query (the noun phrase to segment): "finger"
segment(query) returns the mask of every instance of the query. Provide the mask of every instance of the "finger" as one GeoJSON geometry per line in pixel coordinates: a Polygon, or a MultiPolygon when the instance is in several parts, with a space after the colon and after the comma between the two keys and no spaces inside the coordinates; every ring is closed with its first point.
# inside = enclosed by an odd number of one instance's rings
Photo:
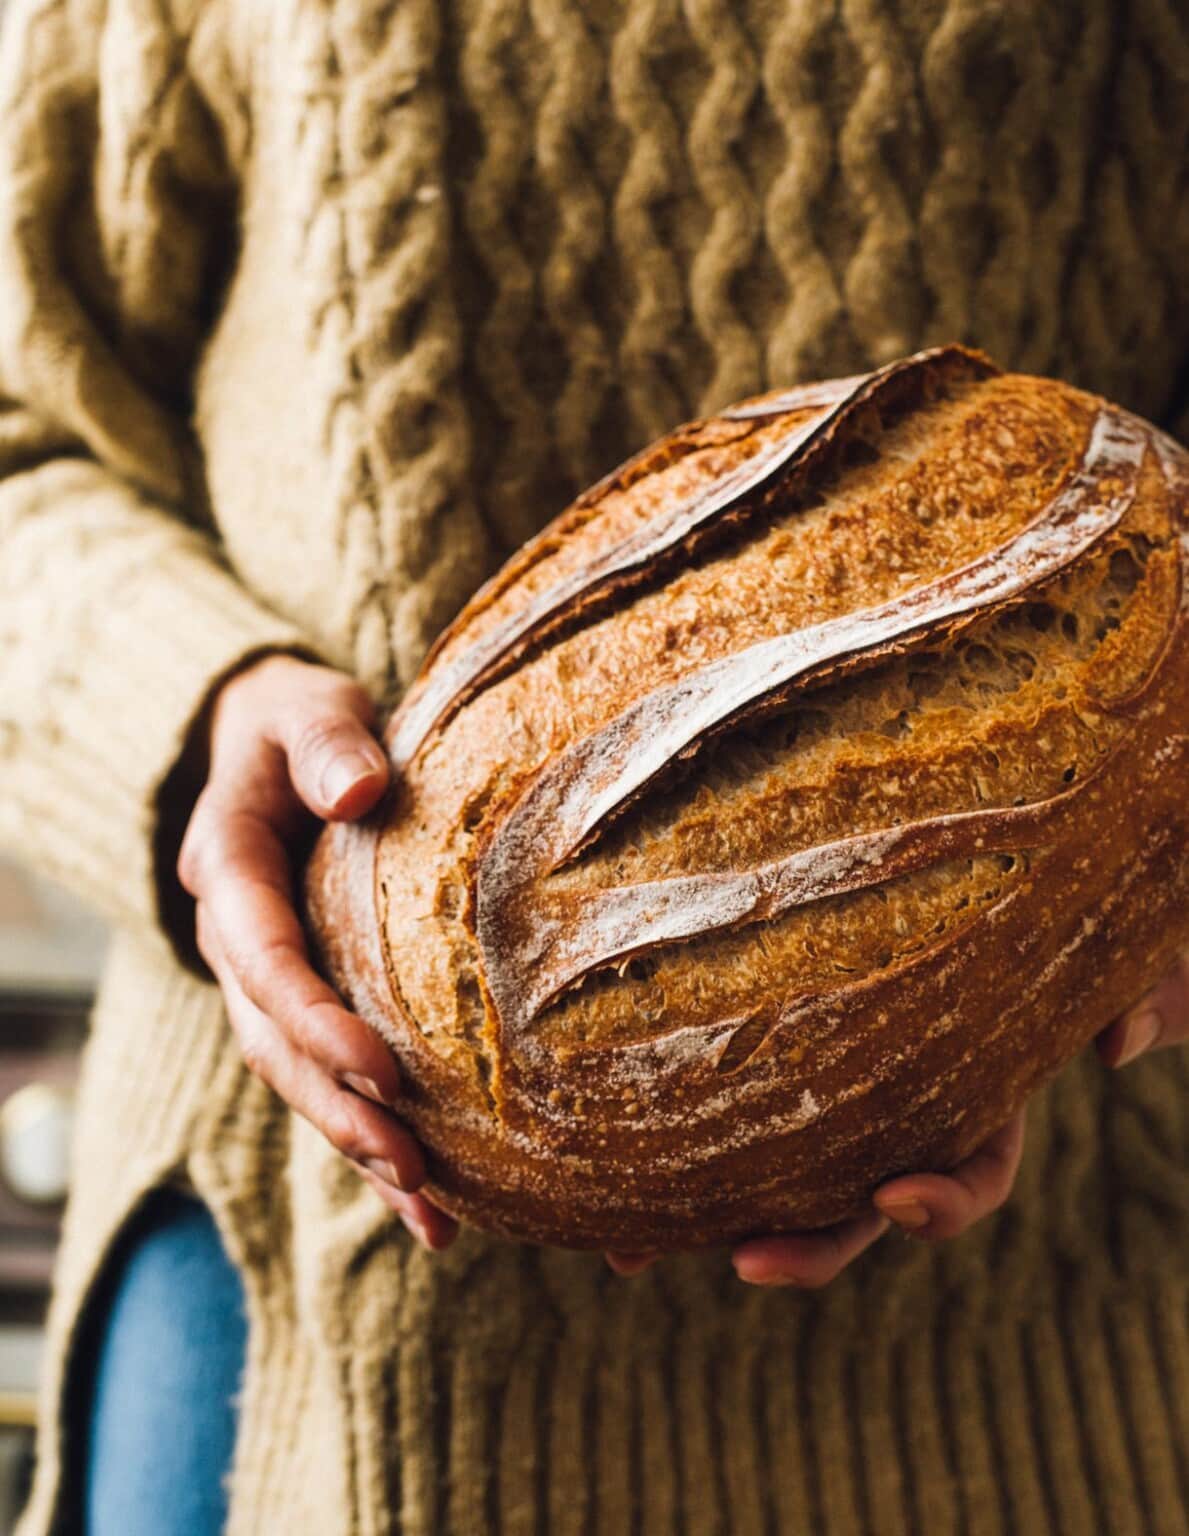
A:
{"type": "Polygon", "coordinates": [[[432,1252],[441,1251],[454,1241],[458,1233],[458,1222],[421,1195],[404,1193],[394,1189],[369,1170],[361,1168],[361,1175],[379,1196],[399,1217],[409,1232],[423,1247],[432,1252]]]}
{"type": "Polygon", "coordinates": [[[394,1189],[412,1192],[425,1178],[424,1157],[415,1138],[397,1118],[370,1100],[334,1081],[288,1042],[274,1022],[245,995],[228,963],[215,930],[199,906],[199,945],[221,986],[229,1021],[238,1040],[246,1065],[342,1153],[394,1189]]]}
{"type": "Polygon", "coordinates": [[[1113,1068],[1124,1066],[1151,1049],[1183,1043],[1189,1039],[1189,952],[1183,952],[1163,979],[1149,994],[1097,1037],[1096,1047],[1104,1063],[1113,1068]]]}
{"type": "Polygon", "coordinates": [[[270,825],[246,812],[226,812],[219,817],[205,846],[196,885],[205,916],[217,935],[219,948],[240,990],[297,1048],[331,1078],[348,1084],[386,1106],[397,1102],[401,1077],[393,1053],[375,1031],[344,1006],[339,996],[310,966],[305,937],[289,896],[289,875],[284,848],[270,825]]]}
{"type": "Polygon", "coordinates": [[[293,788],[307,807],[322,819],[353,819],[370,809],[380,798],[389,780],[388,757],[374,735],[375,708],[367,692],[350,678],[332,670],[305,666],[299,670],[289,669],[269,693],[270,708],[260,723],[266,736],[284,752],[293,788]]]}
{"type": "Polygon", "coordinates": [[[889,1220],[877,1213],[871,1213],[820,1231],[748,1240],[736,1246],[732,1254],[732,1262],[739,1278],[747,1283],[759,1285],[794,1285],[806,1288],[816,1288],[829,1283],[856,1257],[879,1238],[890,1226],[889,1220]]]}
{"type": "Polygon", "coordinates": [[[983,1145],[948,1174],[912,1174],[889,1181],[874,1196],[876,1208],[913,1235],[931,1239],[954,1237],[1007,1201],[1022,1157],[1026,1115],[1022,1109],[983,1145]]]}
{"type": "Polygon", "coordinates": [[[297,796],[290,781],[283,752],[257,735],[245,734],[223,744],[219,775],[212,772],[198,797],[185,830],[177,862],[177,873],[182,886],[192,894],[208,845],[223,816],[230,811],[250,811],[259,821],[268,823],[287,844],[315,825],[314,820],[297,796]]]}
{"type": "Polygon", "coordinates": [[[656,1262],[662,1255],[656,1251],[650,1251],[643,1253],[624,1253],[616,1251],[606,1251],[604,1257],[609,1267],[619,1276],[630,1277],[640,1273],[656,1262]]]}

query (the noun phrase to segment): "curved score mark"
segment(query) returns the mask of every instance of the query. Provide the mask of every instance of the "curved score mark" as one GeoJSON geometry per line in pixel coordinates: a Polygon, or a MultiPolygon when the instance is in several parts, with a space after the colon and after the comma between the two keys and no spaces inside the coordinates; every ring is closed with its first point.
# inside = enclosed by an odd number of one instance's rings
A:
{"type": "MultiPolygon", "coordinates": [[[[543,938],[530,912],[545,897],[540,882],[591,838],[604,820],[629,803],[674,760],[694,750],[703,740],[840,664],[871,665],[945,624],[990,612],[1058,573],[1117,525],[1132,501],[1149,434],[1123,415],[1103,410],[1095,416],[1082,460],[1065,485],[1026,529],[979,559],[884,604],[758,643],[645,696],[546,765],[498,825],[479,859],[476,884],[476,934],[490,992],[506,1029],[523,1028],[543,1002],[583,972],[570,970],[569,981],[530,980],[551,949],[559,956],[582,951],[582,938],[557,932],[543,938]]],[[[701,927],[685,924],[680,938],[721,925],[713,916],[716,899],[726,911],[751,898],[704,875],[696,899],[703,903],[701,927]]],[[[803,880],[820,886],[839,850],[832,845],[798,855],[800,875],[788,871],[775,883],[803,880]]],[[[885,839],[898,833],[870,834],[886,841],[867,845],[867,863],[877,861],[870,884],[888,877],[879,861],[893,850],[885,839]]],[[[671,898],[664,922],[682,925],[671,898]]],[[[682,881],[687,902],[695,899],[690,883],[682,881]]]]}
{"type": "Polygon", "coordinates": [[[507,655],[599,594],[611,581],[647,567],[651,562],[773,480],[822,427],[822,418],[816,417],[742,463],[708,487],[702,487],[598,557],[540,593],[453,661],[443,666],[406,712],[389,748],[396,768],[404,767],[413,759],[429,732],[449,713],[453,713],[507,655]]]}
{"type": "Polygon", "coordinates": [[[1052,797],[1022,805],[943,815],[861,834],[803,850],[751,870],[678,877],[587,893],[549,893],[538,887],[531,892],[531,911],[519,945],[523,969],[516,1011],[526,1023],[586,974],[652,947],[732,929],[781,916],[799,906],[873,886],[951,858],[1019,850],[1042,833],[1048,820],[1066,807],[1101,772],[1102,763],[1087,780],[1052,797]]]}
{"type": "Polygon", "coordinates": [[[718,413],[723,419],[734,420],[756,419],[798,410],[829,407],[836,404],[858,389],[872,375],[858,374],[815,383],[808,383],[746,401],[727,408],[718,413]]]}
{"type": "Polygon", "coordinates": [[[453,660],[440,665],[394,720],[395,730],[389,742],[389,754],[398,772],[411,762],[433,728],[463,705],[501,664],[603,594],[614,583],[640,579],[664,557],[755,497],[751,511],[760,510],[789,473],[860,404],[876,396],[890,380],[941,364],[968,370],[980,378],[998,371],[989,359],[961,347],[933,348],[888,365],[874,373],[793,389],[777,400],[737,407],[720,414],[737,420],[819,405],[826,409],[714,481],[673,504],[659,516],[538,595],[453,660]]]}

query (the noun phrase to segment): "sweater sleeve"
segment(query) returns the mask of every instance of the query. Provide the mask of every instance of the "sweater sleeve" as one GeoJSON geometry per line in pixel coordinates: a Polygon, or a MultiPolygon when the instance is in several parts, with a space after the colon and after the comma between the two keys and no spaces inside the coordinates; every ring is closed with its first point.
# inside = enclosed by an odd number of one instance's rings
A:
{"type": "Polygon", "coordinates": [[[255,599],[227,568],[204,505],[202,466],[190,426],[190,387],[212,301],[234,245],[235,192],[223,135],[187,69],[193,38],[180,38],[165,19],[170,8],[76,0],[12,0],[0,36],[0,845],[82,895],[116,924],[160,931],[170,899],[153,872],[160,788],[175,772],[192,725],[221,679],[262,650],[281,648],[317,653],[293,627],[255,599]]]}

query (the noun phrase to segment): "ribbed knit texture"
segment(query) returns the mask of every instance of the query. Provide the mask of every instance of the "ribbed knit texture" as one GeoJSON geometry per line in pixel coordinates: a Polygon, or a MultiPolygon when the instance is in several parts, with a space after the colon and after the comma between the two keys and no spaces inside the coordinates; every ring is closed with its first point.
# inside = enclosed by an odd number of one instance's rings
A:
{"type": "Polygon", "coordinates": [[[820,1296],[742,1287],[723,1253],[675,1258],[626,1283],[595,1257],[498,1243],[470,1231],[439,1257],[417,1249],[348,1165],[243,1068],[214,989],[181,968],[160,928],[158,795],[211,688],[260,646],[301,644],[358,674],[384,704],[397,698],[435,632],[497,560],[611,465],[684,418],[769,386],[857,370],[936,341],[971,340],[1008,366],[1061,375],[1174,426],[1189,424],[1189,26],[1172,0],[797,0],[277,0],[10,0],[0,63],[0,839],[101,906],[120,928],[87,1047],[74,1174],[52,1310],[36,1485],[20,1536],[77,1529],[77,1423],[67,1410],[71,1355],[87,1295],[123,1220],[156,1181],[188,1178],[210,1206],[246,1284],[251,1334],[231,1492],[231,1536],[268,1532],[487,1536],[1018,1536],[1184,1532],[1189,1526],[1189,1221],[1185,1056],[1167,1053],[1111,1077],[1086,1056],[1034,1103],[1025,1164],[1009,1207],[961,1240],[934,1249],[891,1234],[820,1296]]]}

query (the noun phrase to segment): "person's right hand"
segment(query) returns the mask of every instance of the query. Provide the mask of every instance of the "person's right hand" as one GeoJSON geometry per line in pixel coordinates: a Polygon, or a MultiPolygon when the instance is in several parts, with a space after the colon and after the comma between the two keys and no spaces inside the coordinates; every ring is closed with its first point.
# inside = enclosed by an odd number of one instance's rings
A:
{"type": "Polygon", "coordinates": [[[345,674],[282,655],[269,655],[236,674],[218,691],[209,720],[209,777],[193,808],[176,867],[182,885],[196,900],[196,940],[223,993],[227,1014],[248,1066],[360,1169],[361,1174],[426,1247],[442,1248],[454,1238],[457,1223],[415,1191],[425,1178],[424,1160],[416,1140],[391,1111],[401,1090],[398,1068],[388,1045],[313,971],[292,897],[293,869],[288,849],[320,820],[352,820],[374,807],[388,783],[388,759],[373,734],[374,710],[366,690],[345,674]]]}

